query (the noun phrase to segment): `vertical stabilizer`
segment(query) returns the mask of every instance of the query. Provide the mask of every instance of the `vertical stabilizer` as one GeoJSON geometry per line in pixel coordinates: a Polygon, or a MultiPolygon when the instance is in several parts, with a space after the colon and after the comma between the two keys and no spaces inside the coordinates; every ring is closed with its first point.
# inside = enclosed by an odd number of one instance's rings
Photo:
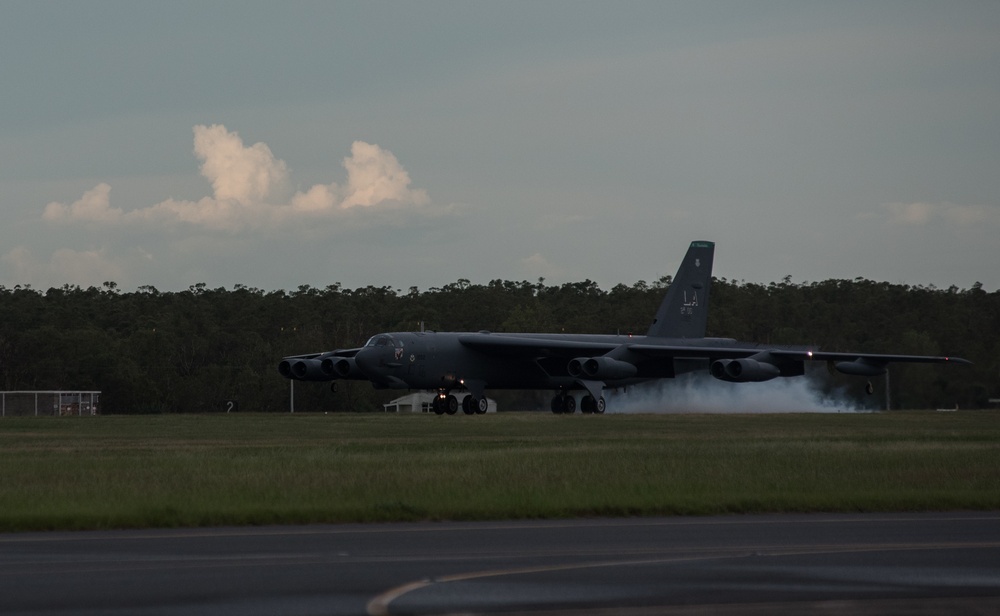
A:
{"type": "Polygon", "coordinates": [[[663,300],[648,331],[646,336],[674,338],[700,338],[705,337],[707,325],[707,314],[711,284],[714,252],[714,242],[702,241],[694,241],[690,245],[686,255],[663,300]]]}

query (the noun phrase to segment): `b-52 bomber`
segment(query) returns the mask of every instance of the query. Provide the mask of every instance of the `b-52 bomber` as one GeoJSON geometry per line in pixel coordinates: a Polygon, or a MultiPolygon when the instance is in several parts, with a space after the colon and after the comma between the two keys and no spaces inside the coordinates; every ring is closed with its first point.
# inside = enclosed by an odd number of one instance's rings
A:
{"type": "Polygon", "coordinates": [[[890,362],[969,364],[967,360],[955,357],[829,352],[805,346],[762,345],[725,338],[705,337],[715,244],[707,241],[692,242],[645,336],[619,335],[468,332],[403,332],[383,333],[372,336],[363,347],[286,357],[277,366],[282,377],[306,381],[368,380],[377,388],[429,390],[438,392],[432,407],[437,414],[455,414],[460,408],[467,414],[487,412],[487,388],[555,390],[550,409],[555,413],[574,413],[578,407],[575,392],[581,393],[580,408],[585,413],[604,413],[606,406],[603,391],[702,370],[723,381],[741,383],[804,375],[806,361],[825,361],[839,373],[869,378],[884,374],[890,362]]]}

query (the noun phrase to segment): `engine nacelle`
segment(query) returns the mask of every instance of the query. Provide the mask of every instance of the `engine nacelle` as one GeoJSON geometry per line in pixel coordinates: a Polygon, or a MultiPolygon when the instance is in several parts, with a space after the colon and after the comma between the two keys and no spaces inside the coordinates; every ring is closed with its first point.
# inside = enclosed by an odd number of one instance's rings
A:
{"type": "Polygon", "coordinates": [[[576,358],[569,363],[568,371],[572,377],[603,381],[625,379],[635,376],[638,370],[636,366],[628,362],[607,357],[602,356],[587,358],[576,358]]]}
{"type": "Polygon", "coordinates": [[[280,362],[278,368],[280,374],[286,378],[308,381],[323,381],[330,380],[330,376],[324,373],[320,361],[316,359],[287,359],[280,362]]]}
{"type": "Polygon", "coordinates": [[[322,361],[321,366],[322,371],[332,379],[340,378],[345,379],[364,379],[366,378],[359,369],[353,357],[328,357],[322,361]]]}
{"type": "Polygon", "coordinates": [[[847,375],[871,377],[885,374],[887,368],[886,364],[864,359],[864,358],[853,361],[847,361],[837,362],[833,364],[835,369],[840,372],[847,375]]]}
{"type": "Polygon", "coordinates": [[[721,380],[732,382],[761,382],[770,380],[781,375],[779,367],[769,363],[747,358],[729,359],[717,360],[711,364],[710,369],[712,376],[721,380]]]}

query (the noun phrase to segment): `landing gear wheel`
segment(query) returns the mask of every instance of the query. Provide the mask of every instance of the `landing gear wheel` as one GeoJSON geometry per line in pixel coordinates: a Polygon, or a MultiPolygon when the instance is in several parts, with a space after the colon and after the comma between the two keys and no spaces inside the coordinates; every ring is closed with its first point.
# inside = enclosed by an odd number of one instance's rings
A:
{"type": "Polygon", "coordinates": [[[454,415],[458,411],[459,405],[457,398],[453,395],[448,394],[444,400],[445,412],[450,415],[454,415]]]}
{"type": "Polygon", "coordinates": [[[439,415],[443,415],[445,411],[444,399],[440,397],[435,397],[432,402],[432,409],[435,414],[439,415]]]}
{"type": "Polygon", "coordinates": [[[594,411],[597,414],[604,414],[606,409],[606,402],[603,396],[596,401],[596,405],[594,411]]]}
{"type": "Polygon", "coordinates": [[[581,399],[581,403],[580,405],[581,409],[584,414],[590,414],[595,412],[597,407],[595,400],[592,396],[588,394],[581,399]]]}
{"type": "Polygon", "coordinates": [[[465,415],[471,415],[476,412],[473,404],[474,402],[474,397],[470,395],[463,398],[461,406],[463,411],[465,415]]]}
{"type": "Polygon", "coordinates": [[[569,394],[564,395],[563,410],[563,414],[573,414],[576,410],[576,402],[574,397],[569,394]]]}
{"type": "Polygon", "coordinates": [[[488,410],[488,400],[485,396],[481,398],[476,398],[474,402],[471,404],[476,414],[485,414],[488,410]]]}
{"type": "Polygon", "coordinates": [[[555,414],[563,414],[563,395],[557,395],[552,398],[551,404],[551,411],[555,414]]]}

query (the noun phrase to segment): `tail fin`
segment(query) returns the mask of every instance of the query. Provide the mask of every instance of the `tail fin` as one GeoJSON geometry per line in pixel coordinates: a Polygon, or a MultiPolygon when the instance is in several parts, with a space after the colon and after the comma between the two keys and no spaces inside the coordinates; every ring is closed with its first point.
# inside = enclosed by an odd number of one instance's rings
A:
{"type": "Polygon", "coordinates": [[[705,337],[707,325],[707,314],[711,284],[715,242],[701,241],[692,242],[682,263],[673,279],[648,331],[646,336],[674,338],[700,338],[705,337]]]}

